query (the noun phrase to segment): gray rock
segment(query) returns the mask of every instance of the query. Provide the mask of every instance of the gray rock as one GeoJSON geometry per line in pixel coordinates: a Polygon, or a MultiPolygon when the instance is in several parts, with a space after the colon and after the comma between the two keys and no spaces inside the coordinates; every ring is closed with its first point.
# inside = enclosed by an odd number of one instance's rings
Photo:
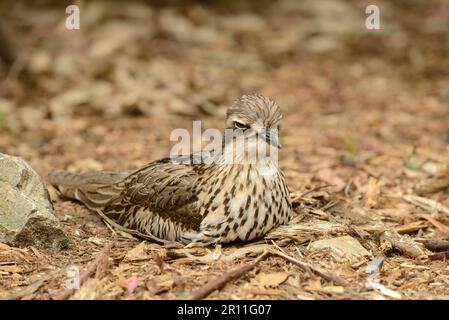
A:
{"type": "Polygon", "coordinates": [[[13,246],[23,246],[32,245],[44,249],[53,249],[57,250],[67,247],[68,243],[68,239],[62,230],[59,220],[53,215],[53,207],[49,199],[48,192],[44,183],[39,176],[23,159],[3,154],[0,153],[0,241],[13,246]]]}

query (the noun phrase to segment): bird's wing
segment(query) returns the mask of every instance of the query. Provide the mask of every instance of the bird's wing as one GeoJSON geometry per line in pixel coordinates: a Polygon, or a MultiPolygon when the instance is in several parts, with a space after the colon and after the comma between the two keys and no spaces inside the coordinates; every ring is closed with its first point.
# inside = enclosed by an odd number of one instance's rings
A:
{"type": "Polygon", "coordinates": [[[136,170],[119,183],[122,192],[120,197],[122,203],[147,207],[153,212],[158,213],[177,210],[188,204],[194,202],[197,198],[196,182],[198,178],[198,172],[192,164],[180,161],[176,162],[169,158],[166,158],[149,164],[141,169],[136,170]]]}

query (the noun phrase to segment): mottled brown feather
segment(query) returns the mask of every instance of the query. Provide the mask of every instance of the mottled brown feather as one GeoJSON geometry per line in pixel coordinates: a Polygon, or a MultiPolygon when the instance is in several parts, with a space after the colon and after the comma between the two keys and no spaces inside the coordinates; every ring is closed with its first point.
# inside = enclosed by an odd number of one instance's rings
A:
{"type": "MultiPolygon", "coordinates": [[[[124,226],[171,240],[208,243],[255,239],[261,236],[274,226],[288,222],[291,216],[291,205],[284,177],[275,163],[276,171],[272,177],[261,176],[258,164],[224,164],[220,162],[209,164],[193,164],[192,160],[199,155],[192,154],[174,159],[167,158],[150,163],[134,171],[114,172],[94,172],[79,174],[74,174],[63,171],[54,171],[49,176],[49,180],[64,196],[82,201],[92,211],[100,210],[113,219],[124,226]]],[[[271,99],[258,95],[244,95],[228,109],[225,127],[232,127],[235,120],[254,128],[269,127],[278,127],[282,116],[279,108],[271,99]]]]}

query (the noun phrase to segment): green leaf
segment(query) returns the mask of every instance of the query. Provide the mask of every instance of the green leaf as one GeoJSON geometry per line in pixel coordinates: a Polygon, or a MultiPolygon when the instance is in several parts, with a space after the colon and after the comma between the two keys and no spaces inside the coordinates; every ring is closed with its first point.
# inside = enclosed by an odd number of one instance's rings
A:
{"type": "Polygon", "coordinates": [[[404,160],[404,164],[408,169],[416,171],[417,169],[418,171],[419,166],[418,164],[414,153],[410,153],[404,160]]]}
{"type": "Polygon", "coordinates": [[[352,138],[345,138],[343,142],[344,142],[349,152],[353,154],[357,154],[358,152],[358,146],[357,141],[352,138]]]}

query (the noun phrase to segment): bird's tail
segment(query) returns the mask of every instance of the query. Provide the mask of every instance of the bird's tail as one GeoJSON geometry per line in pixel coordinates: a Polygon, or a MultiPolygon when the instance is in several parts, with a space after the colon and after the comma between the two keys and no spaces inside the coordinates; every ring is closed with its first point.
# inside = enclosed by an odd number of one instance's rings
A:
{"type": "Polygon", "coordinates": [[[49,182],[64,196],[71,199],[75,199],[85,204],[89,209],[94,210],[101,209],[120,194],[121,189],[118,183],[126,177],[130,172],[108,172],[104,171],[90,172],[80,174],[76,174],[61,170],[54,170],[48,176],[49,182]]]}

